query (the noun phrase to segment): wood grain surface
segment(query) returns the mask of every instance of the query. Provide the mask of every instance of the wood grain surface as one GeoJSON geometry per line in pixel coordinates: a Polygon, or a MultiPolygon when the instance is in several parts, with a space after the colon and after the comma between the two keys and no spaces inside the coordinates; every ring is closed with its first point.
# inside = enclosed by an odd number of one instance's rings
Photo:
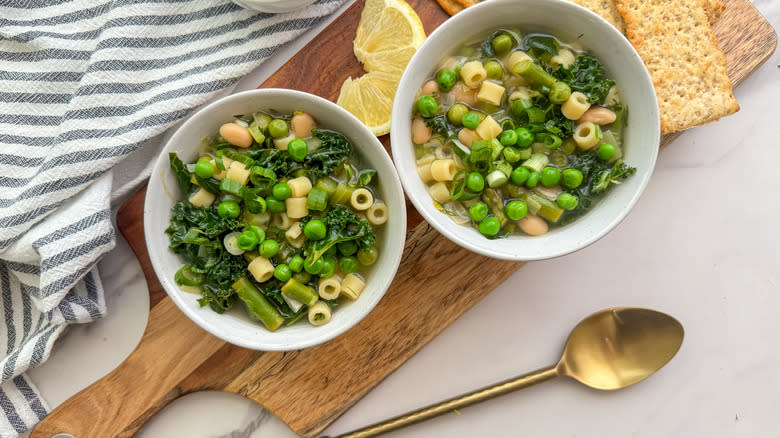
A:
{"type": "MultiPolygon", "coordinates": [[[[62,404],[36,427],[30,438],[49,438],[58,433],[69,433],[78,438],[131,437],[148,418],[179,396],[201,390],[221,390],[240,394],[262,404],[303,437],[314,437],[356,401],[519,268],[522,264],[488,259],[454,245],[426,224],[410,205],[407,242],[401,266],[390,289],[372,313],[347,333],[318,347],[286,353],[265,353],[232,346],[204,332],[181,313],[165,294],[155,276],[144,243],[142,218],[145,187],[128,200],[118,212],[117,225],[138,257],[149,286],[151,307],[148,326],[137,348],[119,368],[62,404]]],[[[261,86],[304,90],[334,100],[345,77],[362,75],[361,65],[353,58],[351,44],[364,1],[359,0],[261,86]],[[317,72],[310,76],[300,72],[317,72]]],[[[737,85],[767,59],[775,49],[777,39],[773,29],[747,0],[727,0],[727,9],[714,28],[728,59],[730,79],[737,85]]],[[[429,33],[448,17],[433,0],[407,0],[416,9],[429,33]]],[[[674,136],[665,136],[661,145],[668,144],[674,136]]],[[[390,139],[381,138],[387,148],[390,139]]]]}

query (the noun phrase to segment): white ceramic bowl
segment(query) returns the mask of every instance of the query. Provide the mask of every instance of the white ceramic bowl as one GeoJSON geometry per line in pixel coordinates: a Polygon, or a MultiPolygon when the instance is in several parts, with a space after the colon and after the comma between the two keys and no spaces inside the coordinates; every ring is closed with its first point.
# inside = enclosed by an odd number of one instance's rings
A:
{"type": "Polygon", "coordinates": [[[402,77],[393,105],[391,139],[394,161],[406,193],[416,208],[431,225],[452,241],[470,250],[490,257],[511,260],[535,260],[560,256],[582,248],[596,241],[616,226],[632,208],[647,184],[656,161],[660,138],[660,126],[656,96],[650,77],[639,56],[623,35],[607,22],[591,11],[565,0],[490,0],[466,9],[446,21],[427,38],[410,61],[402,77]],[[416,92],[433,73],[439,61],[464,43],[489,34],[502,27],[518,29],[525,33],[538,32],[555,35],[564,41],[578,41],[601,61],[610,77],[616,80],[628,110],[627,126],[625,132],[625,162],[637,168],[637,172],[620,185],[611,189],[598,205],[571,224],[551,230],[543,236],[531,237],[515,235],[505,239],[488,240],[472,227],[456,225],[446,214],[438,211],[416,171],[414,146],[410,136],[412,110],[416,92]]]}
{"type": "Polygon", "coordinates": [[[322,343],[341,334],[353,326],[369,313],[380,300],[392,281],[400,261],[405,241],[406,215],[403,191],[389,156],[377,138],[356,118],[330,101],[299,91],[276,89],[260,89],[242,92],[219,99],[198,111],[179,127],[169,140],[156,163],[148,186],[144,208],[145,238],[151,262],[162,286],[181,311],[206,331],[230,343],[246,348],[268,351],[296,350],[322,343]],[[381,245],[379,260],[366,275],[367,285],[360,297],[353,302],[346,302],[334,310],[331,321],[323,326],[315,327],[304,321],[270,332],[260,323],[250,319],[241,303],[237,301],[232,310],[220,315],[197,303],[198,295],[181,291],[173,280],[175,272],[184,264],[184,260],[168,248],[169,240],[164,230],[168,227],[172,205],[180,198],[177,182],[169,166],[168,152],[176,152],[185,163],[194,162],[202,138],[214,134],[222,123],[232,121],[235,114],[247,114],[261,110],[288,113],[304,109],[314,117],[318,127],[338,131],[348,137],[364,165],[377,170],[379,195],[389,207],[389,220],[376,232],[381,245]]]}
{"type": "Polygon", "coordinates": [[[295,11],[303,8],[315,2],[317,0],[231,0],[236,4],[242,7],[268,13],[282,13],[295,11]]]}

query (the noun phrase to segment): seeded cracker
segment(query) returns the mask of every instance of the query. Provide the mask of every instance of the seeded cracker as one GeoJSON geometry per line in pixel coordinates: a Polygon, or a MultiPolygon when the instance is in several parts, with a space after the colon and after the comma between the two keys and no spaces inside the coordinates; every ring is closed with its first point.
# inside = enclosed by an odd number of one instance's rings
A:
{"type": "Polygon", "coordinates": [[[650,72],[657,94],[660,111],[662,134],[671,133],[714,121],[738,111],[739,107],[732,93],[732,86],[727,74],[725,56],[719,47],[710,25],[709,0],[672,0],[661,2],[642,0],[617,0],[617,7],[626,24],[626,35],[642,58],[650,72]]]}
{"type": "Polygon", "coordinates": [[[454,0],[437,0],[438,4],[451,16],[463,10],[463,6],[462,6],[454,0]]]}
{"type": "Polygon", "coordinates": [[[625,26],[622,18],[618,11],[614,0],[569,0],[574,3],[578,4],[591,10],[605,19],[616,27],[621,33],[625,33],[625,26]]]}
{"type": "Polygon", "coordinates": [[[726,7],[725,3],[721,0],[709,0],[709,6],[708,11],[710,15],[710,24],[712,24],[720,18],[726,7]]]}

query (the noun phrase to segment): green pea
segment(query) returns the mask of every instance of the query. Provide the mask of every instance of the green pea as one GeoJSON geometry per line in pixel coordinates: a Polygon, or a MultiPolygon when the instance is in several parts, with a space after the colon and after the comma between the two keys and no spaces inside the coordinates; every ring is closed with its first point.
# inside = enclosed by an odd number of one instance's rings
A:
{"type": "Polygon", "coordinates": [[[559,207],[563,208],[563,209],[568,211],[572,210],[576,208],[578,204],[578,198],[572,194],[566,193],[561,193],[558,197],[556,201],[559,207]]]}
{"type": "Polygon", "coordinates": [[[494,53],[499,56],[502,56],[507,53],[511,50],[514,44],[512,39],[509,35],[505,34],[500,34],[493,39],[491,43],[494,53]]]}
{"type": "Polygon", "coordinates": [[[522,127],[517,129],[516,128],[517,140],[517,146],[521,148],[527,148],[533,143],[535,135],[527,128],[522,127]]]}
{"type": "Polygon", "coordinates": [[[269,133],[272,137],[276,139],[286,137],[289,132],[289,128],[287,122],[281,119],[274,119],[269,123],[268,128],[269,133]]]}
{"type": "Polygon", "coordinates": [[[292,271],[290,267],[286,264],[280,264],[275,267],[273,276],[278,280],[282,282],[287,282],[292,276],[292,271]]]}
{"type": "Polygon", "coordinates": [[[542,175],[538,172],[530,172],[525,182],[526,187],[531,188],[533,188],[537,186],[540,181],[542,175]]]}
{"type": "Polygon", "coordinates": [[[357,244],[353,241],[344,241],[346,242],[341,242],[337,244],[338,250],[339,253],[345,256],[349,256],[354,255],[357,251],[357,244]]]}
{"type": "Polygon", "coordinates": [[[437,80],[440,90],[445,92],[450,90],[453,87],[457,80],[457,76],[455,72],[451,70],[442,70],[438,75],[437,80]]]}
{"type": "Polygon", "coordinates": [[[374,247],[367,249],[362,249],[358,250],[357,255],[358,260],[361,265],[368,266],[373,265],[376,261],[378,257],[378,250],[374,247]]]}
{"type": "Polygon", "coordinates": [[[600,158],[605,161],[609,160],[613,157],[616,152],[615,146],[609,143],[604,143],[598,148],[597,153],[600,158]]]}
{"type": "Polygon", "coordinates": [[[524,201],[520,200],[509,201],[505,207],[505,212],[508,218],[512,220],[519,220],[525,217],[527,213],[527,205],[524,201]]]}
{"type": "Polygon", "coordinates": [[[259,241],[257,234],[254,231],[248,230],[241,233],[238,237],[236,241],[237,245],[241,250],[246,251],[251,251],[255,248],[259,241]]]}
{"type": "Polygon", "coordinates": [[[285,182],[281,182],[274,185],[272,189],[272,195],[274,199],[281,201],[285,200],[291,196],[291,189],[289,185],[285,182]]]}
{"type": "Polygon", "coordinates": [[[288,145],[288,152],[291,158],[297,162],[302,162],[306,157],[308,153],[308,144],[302,139],[297,138],[290,141],[288,145]]]}
{"type": "Polygon", "coordinates": [[[225,218],[237,218],[240,214],[240,209],[239,205],[236,201],[232,200],[223,201],[219,204],[217,212],[220,217],[225,218]]]}
{"type": "Polygon", "coordinates": [[[335,245],[330,247],[325,251],[324,255],[326,255],[334,257],[336,256],[338,252],[336,247],[335,245]]]}
{"type": "Polygon", "coordinates": [[[301,271],[303,268],[304,263],[304,259],[300,256],[294,256],[289,260],[288,265],[291,270],[296,273],[301,271]]]}
{"type": "Polygon", "coordinates": [[[266,235],[264,230],[258,226],[256,225],[249,225],[248,227],[250,231],[252,231],[257,237],[257,242],[262,242],[265,238],[266,235]]]}
{"type": "Polygon", "coordinates": [[[556,81],[552,86],[549,93],[548,97],[551,103],[556,104],[562,104],[566,102],[569,98],[571,94],[571,89],[566,83],[561,81],[556,81]]]}
{"type": "Polygon", "coordinates": [[[432,117],[436,115],[438,111],[438,105],[435,99],[431,96],[426,95],[419,98],[417,103],[417,107],[419,112],[422,117],[428,118],[432,117]]]}
{"type": "MultiPolygon", "coordinates": [[[[502,151],[503,157],[504,155],[505,160],[511,164],[515,163],[523,159],[523,153],[519,150],[514,147],[510,146],[506,146],[502,151]]],[[[513,130],[509,132],[514,132],[513,130]]],[[[528,151],[528,149],[525,150],[528,151]]]]}
{"type": "Polygon", "coordinates": [[[478,202],[470,207],[469,214],[472,220],[478,223],[485,219],[488,214],[488,208],[486,204],[482,202],[478,202]]]}
{"type": "Polygon", "coordinates": [[[452,123],[456,125],[461,125],[464,115],[470,111],[466,105],[458,103],[451,106],[447,113],[448,120],[452,123]]]}
{"type": "Polygon", "coordinates": [[[500,230],[500,221],[494,216],[489,216],[484,219],[479,223],[478,230],[484,235],[490,237],[495,236],[500,230]]]}
{"type": "Polygon", "coordinates": [[[530,175],[530,171],[526,168],[521,166],[514,169],[510,175],[510,179],[513,184],[520,186],[524,184],[528,179],[530,175]]]}
{"type": "Polygon", "coordinates": [[[310,281],[312,276],[308,272],[302,271],[303,272],[298,272],[293,275],[292,278],[296,280],[298,282],[302,284],[306,284],[310,281]]]}
{"type": "Polygon", "coordinates": [[[546,134],[540,139],[546,148],[551,149],[556,149],[561,146],[562,140],[557,135],[551,134],[546,134]]]}
{"type": "Polygon", "coordinates": [[[326,226],[321,220],[317,219],[313,219],[305,224],[303,231],[307,239],[316,241],[322,239],[326,236],[327,232],[326,226]]]}
{"type": "Polygon", "coordinates": [[[471,191],[475,193],[479,193],[484,189],[485,181],[482,175],[476,172],[471,172],[466,179],[466,188],[471,191]]]}
{"type": "Polygon", "coordinates": [[[279,251],[279,243],[272,239],[263,240],[259,247],[258,253],[262,256],[268,258],[274,257],[279,251]]]}
{"type": "Polygon", "coordinates": [[[488,78],[493,79],[501,79],[503,76],[503,68],[499,62],[491,60],[484,64],[484,67],[486,71],[488,78]]]}
{"type": "Polygon", "coordinates": [[[503,132],[500,137],[500,143],[504,146],[514,146],[517,142],[518,138],[517,133],[515,130],[510,129],[503,132]]]}
{"type": "Polygon", "coordinates": [[[570,154],[574,153],[577,147],[576,142],[570,137],[562,141],[562,143],[561,150],[567,154],[572,155],[570,154]]]}
{"type": "Polygon", "coordinates": [[[561,174],[563,182],[563,186],[569,189],[573,189],[579,187],[582,183],[584,177],[581,171],[577,169],[564,169],[561,174]]]}
{"type": "Polygon", "coordinates": [[[210,178],[214,173],[214,167],[208,160],[204,161],[200,160],[195,165],[194,171],[196,175],[202,178],[210,178]]]}
{"type": "Polygon", "coordinates": [[[286,206],[285,202],[277,199],[271,198],[266,199],[267,206],[267,210],[272,213],[280,213],[286,211],[286,206]]]}
{"type": "Polygon", "coordinates": [[[317,275],[323,270],[324,266],[324,261],[322,256],[313,261],[311,255],[305,259],[304,264],[304,270],[308,273],[313,275],[317,275]]]}
{"type": "Polygon", "coordinates": [[[556,185],[560,182],[561,176],[561,172],[557,168],[548,166],[542,169],[541,176],[541,182],[543,186],[548,187],[552,187],[556,185]]]}
{"type": "Polygon", "coordinates": [[[467,128],[472,129],[476,129],[479,125],[481,121],[480,115],[477,112],[470,111],[464,115],[461,120],[462,125],[467,128]]]}
{"type": "Polygon", "coordinates": [[[359,267],[359,262],[356,256],[343,256],[339,261],[339,267],[340,271],[346,274],[349,273],[356,272],[359,267]]]}
{"type": "Polygon", "coordinates": [[[336,259],[332,256],[325,255],[322,258],[324,264],[322,270],[319,274],[321,278],[329,278],[334,275],[337,264],[336,259]]]}

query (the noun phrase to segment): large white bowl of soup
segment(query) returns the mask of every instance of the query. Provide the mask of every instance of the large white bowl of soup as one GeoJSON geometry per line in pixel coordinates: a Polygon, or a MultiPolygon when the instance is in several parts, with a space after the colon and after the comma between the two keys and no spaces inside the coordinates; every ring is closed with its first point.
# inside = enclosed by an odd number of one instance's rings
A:
{"type": "Polygon", "coordinates": [[[394,161],[408,198],[428,222],[449,239],[470,250],[491,257],[510,260],[538,260],[564,255],[593,243],[614,228],[634,206],[648,182],[657,158],[660,136],[658,107],[651,79],[639,55],[619,31],[595,13],[564,0],[492,0],[469,8],[447,20],[420,46],[402,76],[393,105],[391,140],[394,161]]]}
{"type": "Polygon", "coordinates": [[[389,287],[399,264],[405,240],[406,213],[402,189],[389,155],[374,135],[353,116],[330,101],[303,92],[278,89],[260,89],[237,93],[217,100],[192,115],[173,134],[160,155],[149,182],[144,207],[144,232],[150,259],[161,285],[181,311],[206,331],[230,343],[246,348],[268,351],[298,350],[325,342],[347,331],[371,311],[389,287]]]}

